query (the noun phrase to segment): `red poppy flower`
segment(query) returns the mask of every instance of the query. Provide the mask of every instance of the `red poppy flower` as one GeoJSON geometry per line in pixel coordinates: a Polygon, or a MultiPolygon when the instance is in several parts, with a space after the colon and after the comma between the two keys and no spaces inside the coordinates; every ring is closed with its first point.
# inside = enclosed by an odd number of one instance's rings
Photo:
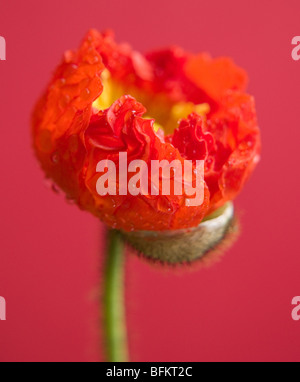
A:
{"type": "Polygon", "coordinates": [[[197,226],[208,215],[238,194],[258,161],[260,141],[253,98],[244,92],[247,81],[246,73],[227,58],[212,59],[208,54],[193,55],[175,47],[143,55],[133,50],[126,44],[117,45],[111,32],[101,34],[93,30],[86,35],[78,51],[66,51],[62,62],[55,71],[46,91],[36,105],[33,116],[33,131],[35,152],[47,177],[51,178],[80,208],[90,211],[111,227],[126,231],[141,230],[172,230],[197,226]],[[128,160],[141,159],[148,163],[152,160],[191,160],[195,166],[195,160],[204,160],[203,204],[189,207],[186,202],[188,195],[176,195],[171,190],[170,195],[98,195],[95,185],[100,174],[95,171],[99,160],[112,160],[117,166],[119,152],[127,152],[128,160]]]}

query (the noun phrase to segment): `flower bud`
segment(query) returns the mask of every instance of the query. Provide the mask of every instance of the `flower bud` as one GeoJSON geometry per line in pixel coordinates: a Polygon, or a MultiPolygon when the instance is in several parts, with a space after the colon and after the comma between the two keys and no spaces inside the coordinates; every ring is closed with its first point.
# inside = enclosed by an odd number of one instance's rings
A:
{"type": "Polygon", "coordinates": [[[167,231],[144,231],[122,232],[123,236],[128,243],[140,253],[149,259],[171,264],[188,263],[201,258],[206,254],[220,245],[229,233],[234,225],[234,209],[233,204],[229,202],[202,222],[196,227],[188,229],[183,229],[167,231]]]}

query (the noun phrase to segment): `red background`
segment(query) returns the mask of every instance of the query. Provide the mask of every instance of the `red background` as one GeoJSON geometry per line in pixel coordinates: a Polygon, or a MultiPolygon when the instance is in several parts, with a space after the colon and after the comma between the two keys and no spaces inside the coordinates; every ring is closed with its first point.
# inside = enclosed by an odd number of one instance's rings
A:
{"type": "Polygon", "coordinates": [[[104,241],[103,228],[95,218],[68,204],[44,185],[42,173],[32,153],[29,126],[30,111],[65,49],[77,47],[85,32],[92,27],[102,30],[109,27],[115,29],[117,42],[128,41],[135,48],[142,51],[175,43],[193,52],[208,51],[214,56],[228,55],[248,71],[250,79],[249,92],[255,95],[263,142],[262,161],[236,202],[242,225],[242,232],[238,241],[215,266],[199,270],[171,272],[155,268],[131,255],[127,258],[126,296],[132,361],[300,361],[300,322],[291,319],[291,298],[300,294],[299,215],[299,116],[300,62],[291,59],[292,37],[300,34],[300,0],[278,1],[175,1],[153,0],[149,1],[39,0],[0,0],[0,34],[6,38],[8,60],[0,62],[1,185],[0,192],[0,254],[0,294],[7,300],[7,321],[0,321],[0,361],[83,361],[104,359],[98,343],[97,285],[104,241]]]}

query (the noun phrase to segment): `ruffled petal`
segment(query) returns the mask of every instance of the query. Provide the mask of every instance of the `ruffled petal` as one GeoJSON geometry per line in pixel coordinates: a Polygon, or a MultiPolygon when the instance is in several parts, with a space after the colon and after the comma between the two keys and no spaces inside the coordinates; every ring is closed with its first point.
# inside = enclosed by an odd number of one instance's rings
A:
{"type": "Polygon", "coordinates": [[[208,208],[209,194],[208,187],[204,183],[204,200],[201,206],[188,207],[186,201],[189,197],[184,193],[180,195],[175,195],[174,188],[174,178],[170,182],[170,195],[161,195],[162,179],[160,175],[159,190],[159,195],[151,195],[151,160],[166,160],[170,162],[178,159],[183,169],[184,159],[173,145],[165,142],[162,136],[153,130],[153,120],[141,118],[145,111],[144,107],[133,98],[129,96],[123,96],[108,109],[100,112],[92,118],[90,125],[85,134],[86,146],[88,153],[85,166],[87,170],[85,177],[87,186],[94,198],[97,211],[101,219],[113,227],[128,230],[138,229],[149,230],[163,230],[185,228],[197,225],[203,218],[208,208]],[[120,195],[120,189],[119,178],[120,174],[119,159],[119,152],[126,152],[128,162],[137,159],[143,160],[148,165],[148,185],[147,194],[133,196],[129,193],[125,195],[120,195]],[[96,184],[100,174],[95,173],[96,164],[102,160],[109,160],[113,161],[117,170],[116,175],[116,195],[99,196],[96,192],[96,184]]]}
{"type": "MultiPolygon", "coordinates": [[[[205,216],[236,196],[253,170],[259,158],[260,140],[253,98],[244,93],[247,77],[244,71],[236,66],[230,59],[222,58],[214,60],[204,54],[195,56],[175,47],[142,55],[126,44],[117,44],[111,32],[100,33],[91,29],[77,51],[68,51],[55,72],[46,91],[38,102],[33,113],[32,124],[35,152],[47,176],[72,200],[81,208],[97,216],[109,226],[126,230],[168,230],[193,227],[199,224],[205,216]],[[185,159],[192,161],[192,176],[182,179],[183,195],[178,195],[173,191],[176,180],[174,172],[170,178],[170,195],[162,195],[162,174],[157,185],[158,195],[151,195],[150,191],[135,195],[99,195],[96,186],[99,175],[96,171],[97,163],[102,160],[113,161],[117,169],[116,188],[120,187],[120,170],[118,161],[120,153],[127,153],[128,162],[136,159],[145,161],[150,169],[152,160],[178,161],[183,168],[185,159]],[[196,206],[189,205],[189,197],[184,190],[184,184],[195,185],[196,160],[204,160],[204,178],[200,179],[203,190],[203,202],[196,206]]],[[[129,173],[128,180],[134,175],[129,173]]]]}

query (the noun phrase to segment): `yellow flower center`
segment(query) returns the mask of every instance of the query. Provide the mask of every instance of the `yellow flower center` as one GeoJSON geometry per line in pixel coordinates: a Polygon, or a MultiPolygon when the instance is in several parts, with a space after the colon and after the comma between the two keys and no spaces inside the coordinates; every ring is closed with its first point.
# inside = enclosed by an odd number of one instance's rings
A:
{"type": "Polygon", "coordinates": [[[171,134],[177,126],[179,120],[186,117],[193,112],[194,112],[205,117],[210,110],[209,104],[205,103],[199,104],[197,105],[191,102],[175,102],[171,100],[163,93],[159,93],[154,95],[133,86],[127,86],[113,79],[108,70],[106,68],[102,73],[103,92],[93,103],[93,107],[99,110],[103,110],[109,108],[112,104],[114,102],[123,95],[126,94],[130,95],[147,108],[146,118],[155,118],[154,128],[156,132],[160,128],[164,130],[165,134],[171,134]]]}

